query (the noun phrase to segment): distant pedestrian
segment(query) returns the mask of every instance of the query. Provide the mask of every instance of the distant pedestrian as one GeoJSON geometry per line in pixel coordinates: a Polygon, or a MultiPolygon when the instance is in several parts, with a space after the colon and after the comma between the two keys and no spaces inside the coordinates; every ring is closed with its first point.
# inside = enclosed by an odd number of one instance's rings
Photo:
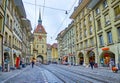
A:
{"type": "Polygon", "coordinates": [[[34,66],[34,62],[35,64],[34,60],[34,58],[31,63],[32,63],[32,69],[34,66]]]}
{"type": "Polygon", "coordinates": [[[93,69],[94,63],[91,59],[90,61],[90,65],[91,69],[93,69]]]}

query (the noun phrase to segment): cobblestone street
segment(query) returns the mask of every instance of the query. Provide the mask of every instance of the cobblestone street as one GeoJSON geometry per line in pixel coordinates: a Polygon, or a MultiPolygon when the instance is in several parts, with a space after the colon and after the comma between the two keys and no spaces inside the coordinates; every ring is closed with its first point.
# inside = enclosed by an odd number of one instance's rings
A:
{"type": "MultiPolygon", "coordinates": [[[[74,71],[78,71],[88,75],[88,76],[91,75],[95,76],[95,75],[101,78],[101,79],[105,77],[106,77],[106,81],[108,77],[109,79],[113,80],[111,79],[113,79],[115,83],[119,83],[120,81],[120,71],[117,72],[119,73],[113,73],[110,69],[100,68],[96,68],[92,70],[91,68],[87,68],[82,66],[72,66],[60,65],[50,64],[50,65],[34,66],[34,68],[31,67],[31,65],[26,67],[27,68],[19,69],[21,70],[16,70],[8,72],[0,72],[0,83],[65,83],[62,81],[57,77],[53,74],[52,73],[53,70],[54,72],[54,68],[55,69],[59,68],[60,69],[59,71],[66,69],[69,71],[70,70],[74,71]],[[46,70],[44,67],[49,67],[47,68],[52,69],[52,71],[51,72],[46,70]]],[[[101,82],[99,83],[103,83],[105,82],[101,82]]],[[[65,79],[66,81],[68,80],[66,79],[65,79]]],[[[112,81],[110,82],[113,83],[112,81]]],[[[64,71],[63,73],[65,73],[64,71]]],[[[85,79],[87,79],[86,77],[85,79]]],[[[68,81],[67,83],[69,83],[68,81]]],[[[83,81],[82,83],[84,83],[83,81]]],[[[89,83],[88,81],[87,83],[89,83]]]]}

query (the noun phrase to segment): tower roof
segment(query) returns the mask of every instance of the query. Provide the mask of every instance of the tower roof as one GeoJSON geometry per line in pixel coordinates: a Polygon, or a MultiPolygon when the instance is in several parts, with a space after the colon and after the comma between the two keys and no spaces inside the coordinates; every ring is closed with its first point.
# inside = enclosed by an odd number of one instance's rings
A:
{"type": "Polygon", "coordinates": [[[35,30],[33,31],[36,33],[42,33],[47,34],[47,33],[44,28],[41,24],[38,24],[35,30]]]}
{"type": "Polygon", "coordinates": [[[41,16],[41,12],[39,10],[39,15],[38,24],[35,30],[33,31],[36,33],[40,33],[47,34],[47,33],[44,28],[42,24],[41,16]]]}
{"type": "Polygon", "coordinates": [[[38,24],[41,24],[42,25],[41,13],[39,9],[39,15],[38,24]]]}

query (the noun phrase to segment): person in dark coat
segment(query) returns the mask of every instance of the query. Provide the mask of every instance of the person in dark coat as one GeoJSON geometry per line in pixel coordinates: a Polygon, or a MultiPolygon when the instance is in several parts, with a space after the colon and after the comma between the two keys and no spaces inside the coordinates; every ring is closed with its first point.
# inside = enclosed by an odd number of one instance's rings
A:
{"type": "Polygon", "coordinates": [[[94,63],[91,59],[90,64],[91,69],[93,69],[94,63]]]}
{"type": "Polygon", "coordinates": [[[34,66],[34,60],[32,60],[31,64],[32,62],[32,69],[34,66]]]}

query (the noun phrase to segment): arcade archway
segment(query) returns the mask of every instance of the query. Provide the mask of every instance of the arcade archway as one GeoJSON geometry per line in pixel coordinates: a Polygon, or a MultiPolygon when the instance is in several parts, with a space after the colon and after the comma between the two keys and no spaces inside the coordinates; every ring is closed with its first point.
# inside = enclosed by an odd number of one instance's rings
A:
{"type": "Polygon", "coordinates": [[[41,63],[45,62],[44,61],[44,59],[42,55],[38,55],[37,57],[37,61],[41,63]]]}
{"type": "Polygon", "coordinates": [[[4,55],[4,60],[6,63],[10,60],[10,56],[8,52],[5,52],[4,55]]]}
{"type": "Polygon", "coordinates": [[[87,53],[89,58],[89,62],[92,62],[90,61],[95,62],[95,53],[92,51],[88,51],[87,53]]]}
{"type": "Polygon", "coordinates": [[[84,61],[84,56],[82,52],[80,52],[78,56],[79,60],[79,64],[82,65],[83,65],[84,61]]]}
{"type": "Polygon", "coordinates": [[[100,64],[105,67],[109,67],[110,65],[109,66],[111,60],[112,61],[113,61],[115,65],[115,54],[113,52],[109,51],[103,51],[100,55],[100,64]]]}
{"type": "Polygon", "coordinates": [[[14,67],[16,63],[16,60],[17,56],[16,53],[13,54],[14,62],[14,67]]]}

